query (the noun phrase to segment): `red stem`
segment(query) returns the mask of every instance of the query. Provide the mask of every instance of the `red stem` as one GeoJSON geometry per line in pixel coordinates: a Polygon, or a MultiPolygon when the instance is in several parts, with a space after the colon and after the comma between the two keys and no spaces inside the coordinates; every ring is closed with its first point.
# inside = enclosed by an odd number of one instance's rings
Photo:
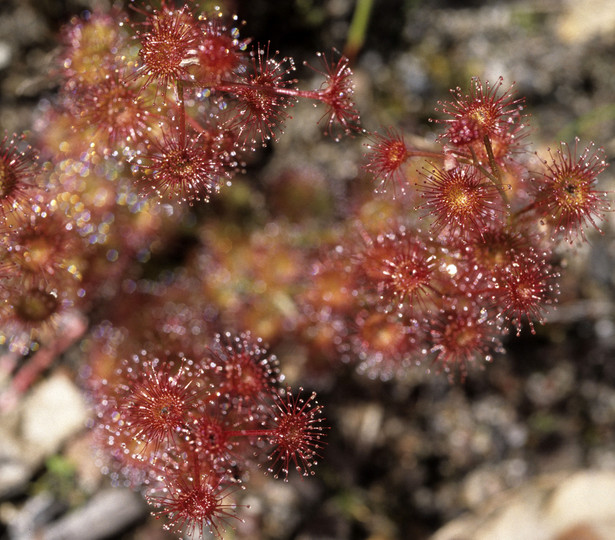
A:
{"type": "Polygon", "coordinates": [[[177,102],[179,109],[179,140],[181,148],[185,147],[186,141],[186,115],[184,97],[184,90],[182,81],[178,79],[177,84],[177,92],[178,98],[177,102]]]}
{"type": "Polygon", "coordinates": [[[311,99],[317,101],[323,101],[323,96],[326,91],[306,90],[301,90],[293,88],[274,87],[263,85],[235,82],[237,83],[223,81],[221,84],[213,86],[211,90],[222,92],[232,93],[234,94],[239,93],[237,89],[246,88],[253,89],[253,90],[291,97],[311,99]]]}
{"type": "Polygon", "coordinates": [[[0,410],[3,411],[11,410],[17,403],[19,398],[37,379],[42,372],[50,366],[54,359],[81,338],[87,329],[86,320],[76,314],[72,314],[67,316],[64,327],[58,331],[56,340],[50,343],[48,346],[41,349],[31,357],[27,363],[19,370],[13,378],[10,387],[5,390],[0,396],[0,410]]]}
{"type": "Polygon", "coordinates": [[[407,150],[406,153],[407,158],[414,157],[420,157],[438,159],[444,159],[443,153],[434,152],[419,150],[407,150]]]}
{"type": "Polygon", "coordinates": [[[262,430],[235,430],[225,431],[224,434],[229,437],[244,436],[269,436],[277,434],[277,430],[273,429],[264,429],[262,430]]]}

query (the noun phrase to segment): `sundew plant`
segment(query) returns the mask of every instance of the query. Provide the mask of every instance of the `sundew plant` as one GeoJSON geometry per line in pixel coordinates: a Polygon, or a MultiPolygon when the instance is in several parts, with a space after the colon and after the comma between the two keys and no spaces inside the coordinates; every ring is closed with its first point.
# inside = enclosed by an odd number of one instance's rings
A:
{"type": "Polygon", "coordinates": [[[496,360],[509,336],[535,330],[557,300],[562,251],[570,250],[597,231],[610,208],[609,195],[599,187],[599,176],[607,166],[604,151],[580,140],[555,145],[542,156],[532,150],[524,104],[513,84],[472,79],[467,90],[453,89],[449,100],[434,105],[435,144],[412,144],[397,125],[371,131],[361,124],[350,60],[335,50],[318,52],[304,65],[317,83],[313,89],[298,80],[295,60],[242,34],[242,21],[218,8],[203,10],[198,2],[160,1],[76,16],[63,28],[56,70],[61,82],[57,97],[45,107],[31,138],[6,134],[0,141],[1,341],[9,353],[31,366],[12,381],[13,396],[25,390],[55,357],[76,346],[84,356],[83,385],[95,411],[92,426],[111,481],[139,489],[165,527],[179,534],[221,536],[242,520],[241,495],[255,471],[288,481],[293,475],[312,476],[326,453],[326,403],[320,403],[295,365],[292,388],[275,346],[290,343],[303,351],[311,381],[348,363],[365,376],[387,381],[420,369],[462,385],[469,371],[496,360]],[[316,194],[327,193],[327,184],[309,176],[288,179],[290,194],[281,188],[265,217],[250,209],[250,197],[266,198],[257,186],[243,192],[249,203],[224,198],[255,156],[278,141],[298,102],[313,103],[318,110],[315,119],[332,148],[348,137],[363,147],[358,182],[369,179],[370,193],[344,197],[333,219],[314,219],[316,194]],[[236,210],[224,214],[225,203],[236,210]]]}

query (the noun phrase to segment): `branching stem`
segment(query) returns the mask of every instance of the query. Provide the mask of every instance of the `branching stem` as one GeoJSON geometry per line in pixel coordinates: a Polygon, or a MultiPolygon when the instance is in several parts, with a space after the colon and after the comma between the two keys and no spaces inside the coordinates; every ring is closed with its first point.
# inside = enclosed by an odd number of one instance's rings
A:
{"type": "Polygon", "coordinates": [[[473,148],[471,148],[472,156],[474,164],[487,178],[489,178],[497,189],[505,205],[509,206],[509,199],[504,187],[501,173],[494,156],[493,150],[489,136],[485,134],[483,141],[487,155],[491,172],[487,171],[480,163],[473,148]]]}
{"type": "Polygon", "coordinates": [[[177,103],[179,110],[179,139],[180,147],[184,148],[186,144],[186,116],[184,96],[184,89],[183,82],[178,79],[177,82],[177,103]]]}

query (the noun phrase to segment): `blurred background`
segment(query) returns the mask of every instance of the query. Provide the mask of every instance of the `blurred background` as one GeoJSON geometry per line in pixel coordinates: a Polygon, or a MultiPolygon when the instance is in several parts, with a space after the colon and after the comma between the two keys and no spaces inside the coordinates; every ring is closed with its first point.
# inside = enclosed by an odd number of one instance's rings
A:
{"type": "MultiPolygon", "coordinates": [[[[403,380],[374,380],[335,360],[327,370],[302,365],[303,357],[287,343],[277,344],[282,370],[306,387],[317,390],[331,428],[327,446],[315,477],[282,482],[251,474],[239,522],[224,538],[305,540],[328,539],[438,539],[549,539],[570,540],[615,538],[615,507],[603,502],[615,500],[615,220],[609,214],[602,236],[592,231],[588,243],[566,252],[559,305],[533,336],[528,330],[505,341],[506,352],[482,369],[472,369],[465,382],[450,383],[445,376],[426,375],[421,367],[403,380]]],[[[467,88],[472,75],[495,82],[500,75],[525,98],[532,145],[540,153],[576,136],[605,148],[609,161],[615,152],[615,7],[610,0],[479,1],[374,0],[365,32],[348,42],[358,2],[351,0],[228,1],[222,9],[246,21],[241,33],[296,59],[299,80],[309,80],[314,74],[301,63],[314,61],[316,51],[344,50],[353,56],[358,107],[367,130],[396,125],[412,140],[433,143],[437,101],[448,99],[450,88],[467,88]]],[[[137,495],[110,487],[90,449],[87,405],[79,390],[79,347],[54,360],[43,379],[21,397],[16,407],[0,417],[0,538],[8,540],[118,538],[126,540],[168,538],[137,495]]],[[[60,29],[72,17],[110,4],[93,0],[0,0],[0,130],[12,133],[32,130],[43,103],[52,103],[59,86],[54,67],[60,29]]],[[[215,217],[233,219],[232,204],[246,186],[262,195],[249,211],[291,212],[279,190],[290,172],[302,167],[331,191],[332,215],[348,184],[366,181],[360,177],[365,141],[359,137],[334,144],[306,126],[319,119],[313,108],[297,106],[281,140],[253,158],[216,207],[215,217]]],[[[612,169],[601,176],[603,189],[614,189],[612,169]]],[[[11,375],[3,372],[3,386],[11,375]]]]}

